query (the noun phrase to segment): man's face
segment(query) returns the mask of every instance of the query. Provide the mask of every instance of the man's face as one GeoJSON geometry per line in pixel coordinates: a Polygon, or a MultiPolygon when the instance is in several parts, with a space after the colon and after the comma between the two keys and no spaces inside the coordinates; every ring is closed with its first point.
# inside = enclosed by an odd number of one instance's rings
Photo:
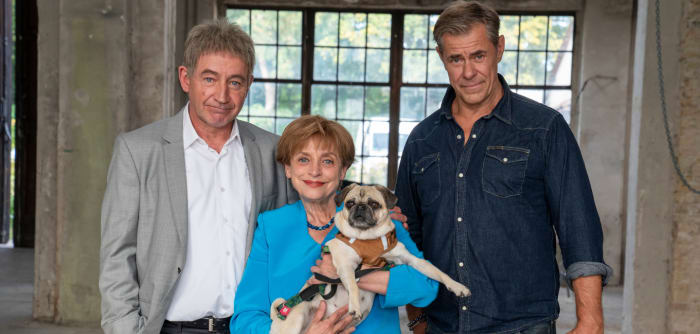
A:
{"type": "Polygon", "coordinates": [[[500,97],[500,85],[498,81],[497,68],[502,56],[504,48],[504,38],[500,35],[498,48],[494,45],[488,37],[486,28],[484,24],[475,24],[470,31],[464,34],[456,35],[446,34],[442,36],[442,48],[437,49],[448,75],[451,86],[455,89],[457,97],[467,106],[477,108],[491,103],[493,99],[500,97]]]}
{"type": "Polygon", "coordinates": [[[202,54],[199,58],[191,74],[185,66],[179,66],[179,78],[183,91],[187,93],[190,101],[189,108],[190,115],[195,129],[205,128],[213,131],[230,127],[242,107],[249,88],[253,80],[245,63],[240,57],[223,52],[202,54]]]}

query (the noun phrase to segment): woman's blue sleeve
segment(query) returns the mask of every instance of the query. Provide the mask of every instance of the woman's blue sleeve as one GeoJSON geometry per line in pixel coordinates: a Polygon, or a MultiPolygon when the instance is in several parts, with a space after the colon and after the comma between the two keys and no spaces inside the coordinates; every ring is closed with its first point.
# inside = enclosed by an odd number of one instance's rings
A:
{"type": "MultiPolygon", "coordinates": [[[[396,266],[390,270],[390,276],[386,295],[377,295],[381,307],[385,308],[396,307],[409,304],[419,307],[424,307],[430,304],[437,296],[438,288],[439,283],[427,277],[415,269],[405,264],[396,266]]],[[[402,242],[408,251],[419,258],[423,258],[423,254],[418,249],[401,223],[394,221],[398,241],[402,242]]]]}
{"type": "Polygon", "coordinates": [[[267,240],[263,215],[258,215],[258,225],[255,232],[251,250],[241,281],[237,288],[234,303],[234,313],[230,325],[231,333],[269,333],[271,322],[269,313],[271,302],[269,295],[269,286],[268,263],[269,246],[267,240]]]}

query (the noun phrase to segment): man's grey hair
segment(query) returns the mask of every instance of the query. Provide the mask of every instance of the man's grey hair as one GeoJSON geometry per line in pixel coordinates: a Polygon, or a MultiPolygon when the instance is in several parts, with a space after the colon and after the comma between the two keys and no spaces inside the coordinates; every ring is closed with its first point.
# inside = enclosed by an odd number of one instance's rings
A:
{"type": "Polygon", "coordinates": [[[487,32],[487,36],[496,47],[498,46],[500,19],[497,13],[493,8],[475,1],[456,1],[446,8],[440,15],[434,27],[433,36],[440,50],[442,50],[441,40],[444,34],[457,35],[468,33],[473,28],[474,24],[480,23],[485,25],[487,32]]]}
{"type": "Polygon", "coordinates": [[[255,63],[255,50],[253,40],[238,25],[229,22],[225,19],[219,19],[219,20],[203,23],[193,27],[189,32],[185,44],[183,64],[189,72],[193,71],[200,57],[206,54],[222,52],[235,56],[240,57],[248,67],[248,75],[252,74],[255,63]]]}

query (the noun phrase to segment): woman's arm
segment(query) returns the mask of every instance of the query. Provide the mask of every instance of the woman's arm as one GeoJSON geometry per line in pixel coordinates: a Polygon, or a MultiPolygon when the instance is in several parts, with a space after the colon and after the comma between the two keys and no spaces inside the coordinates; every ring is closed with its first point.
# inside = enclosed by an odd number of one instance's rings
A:
{"type": "Polygon", "coordinates": [[[232,318],[230,326],[232,333],[268,333],[271,325],[271,321],[269,313],[271,302],[269,294],[269,288],[268,259],[269,247],[265,233],[264,222],[263,215],[258,215],[258,224],[254,236],[251,251],[240,283],[236,291],[234,305],[234,314],[232,318]]]}

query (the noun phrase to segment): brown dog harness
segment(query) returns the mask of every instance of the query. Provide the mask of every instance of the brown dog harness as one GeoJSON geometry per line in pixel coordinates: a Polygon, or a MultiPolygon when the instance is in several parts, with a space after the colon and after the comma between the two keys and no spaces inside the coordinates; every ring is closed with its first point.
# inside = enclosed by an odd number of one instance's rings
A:
{"type": "Polygon", "coordinates": [[[337,233],[335,237],[349,246],[354,249],[357,254],[362,258],[362,264],[377,267],[384,267],[388,262],[381,256],[384,254],[394,248],[397,244],[397,240],[395,230],[393,230],[379,238],[366,240],[362,240],[348,237],[339,232],[337,233]]]}

